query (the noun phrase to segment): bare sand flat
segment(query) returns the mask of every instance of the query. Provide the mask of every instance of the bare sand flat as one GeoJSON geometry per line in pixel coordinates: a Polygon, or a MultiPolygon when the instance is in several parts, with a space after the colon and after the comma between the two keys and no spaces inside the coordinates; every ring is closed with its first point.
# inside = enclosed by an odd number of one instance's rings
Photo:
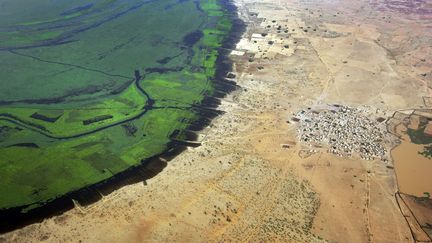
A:
{"type": "MultiPolygon", "coordinates": [[[[424,106],[423,96],[431,96],[430,86],[432,67],[431,27],[430,3],[417,1],[408,6],[396,1],[340,1],[236,0],[240,15],[249,27],[232,56],[237,83],[241,88],[224,99],[219,109],[225,111],[203,134],[203,145],[186,151],[169,162],[167,167],[159,174],[146,182],[123,187],[88,207],[78,207],[63,214],[0,236],[0,241],[11,242],[171,242],[218,242],[222,241],[265,242],[414,242],[413,235],[395,197],[398,188],[392,161],[364,160],[358,156],[342,157],[329,153],[326,147],[313,148],[298,140],[297,125],[291,118],[301,110],[335,103],[354,107],[367,106],[372,118],[389,117],[398,109],[414,109],[424,106]]],[[[388,151],[398,144],[398,139],[395,135],[388,143],[388,151]]]]}

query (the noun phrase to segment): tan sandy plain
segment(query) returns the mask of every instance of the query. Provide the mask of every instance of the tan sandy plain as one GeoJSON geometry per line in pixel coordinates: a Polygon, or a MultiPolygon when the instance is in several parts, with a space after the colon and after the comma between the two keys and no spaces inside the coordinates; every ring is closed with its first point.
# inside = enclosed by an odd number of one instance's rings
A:
{"type": "Polygon", "coordinates": [[[227,113],[216,119],[210,128],[203,132],[203,146],[189,149],[171,161],[161,173],[146,182],[123,187],[86,208],[76,208],[63,214],[3,235],[0,241],[13,242],[158,242],[211,242],[215,241],[272,242],[412,242],[411,233],[396,203],[394,195],[398,188],[391,163],[338,157],[326,153],[325,148],[309,154],[297,141],[295,124],[288,122],[294,112],[321,104],[336,103],[353,106],[366,105],[390,116],[395,110],[422,106],[422,96],[430,96],[431,48],[428,44],[432,37],[427,28],[431,21],[418,14],[407,14],[395,10],[381,1],[346,1],[236,0],[241,16],[248,25],[248,30],[232,57],[235,62],[236,81],[242,88],[227,97],[219,108],[227,113]],[[269,33],[264,39],[258,36],[263,32],[269,33]],[[277,33],[280,24],[282,32],[277,33]]]}

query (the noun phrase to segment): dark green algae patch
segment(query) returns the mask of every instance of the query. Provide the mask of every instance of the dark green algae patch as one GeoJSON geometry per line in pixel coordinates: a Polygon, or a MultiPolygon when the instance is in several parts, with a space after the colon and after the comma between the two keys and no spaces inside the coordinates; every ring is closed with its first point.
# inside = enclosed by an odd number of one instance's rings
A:
{"type": "Polygon", "coordinates": [[[123,185],[142,181],[155,175],[165,167],[165,162],[188,146],[197,146],[194,133],[209,124],[210,120],[221,113],[215,109],[219,103],[218,99],[235,88],[235,84],[223,78],[232,66],[226,56],[244,30],[243,23],[238,19],[235,7],[225,0],[156,0],[140,1],[136,0],[98,1],[41,1],[23,4],[21,0],[8,0],[3,2],[0,21],[0,231],[4,232],[64,211],[73,207],[73,200],[83,204],[91,203],[123,185]]]}

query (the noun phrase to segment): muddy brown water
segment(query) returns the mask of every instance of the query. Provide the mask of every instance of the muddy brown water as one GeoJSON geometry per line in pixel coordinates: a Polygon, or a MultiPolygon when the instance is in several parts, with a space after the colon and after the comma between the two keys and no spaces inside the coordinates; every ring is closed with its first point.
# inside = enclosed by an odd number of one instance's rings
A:
{"type": "Polygon", "coordinates": [[[423,145],[412,144],[407,136],[405,136],[400,145],[393,149],[392,153],[393,161],[398,183],[399,191],[408,194],[419,197],[424,196],[424,192],[432,193],[432,159],[429,159],[418,153],[423,151],[423,145]]]}

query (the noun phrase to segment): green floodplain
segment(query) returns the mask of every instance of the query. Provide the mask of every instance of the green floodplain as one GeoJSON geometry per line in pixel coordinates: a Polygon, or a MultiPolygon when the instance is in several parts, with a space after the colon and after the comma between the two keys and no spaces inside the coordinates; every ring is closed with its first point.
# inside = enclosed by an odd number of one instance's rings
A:
{"type": "Polygon", "coordinates": [[[215,92],[214,80],[218,50],[232,27],[232,21],[227,16],[227,10],[216,0],[99,0],[89,1],[43,0],[37,1],[5,0],[0,3],[0,125],[0,210],[19,208],[23,212],[39,207],[66,194],[106,180],[121,172],[138,165],[144,160],[164,152],[174,136],[178,141],[185,138],[184,131],[200,116],[193,107],[215,92]]]}
{"type": "Polygon", "coordinates": [[[424,117],[421,117],[420,120],[419,125],[417,129],[408,128],[407,133],[409,136],[412,143],[424,145],[423,150],[424,151],[417,152],[421,155],[430,159],[432,159],[432,136],[428,134],[425,133],[425,130],[428,124],[429,121],[430,120],[424,117]]]}

